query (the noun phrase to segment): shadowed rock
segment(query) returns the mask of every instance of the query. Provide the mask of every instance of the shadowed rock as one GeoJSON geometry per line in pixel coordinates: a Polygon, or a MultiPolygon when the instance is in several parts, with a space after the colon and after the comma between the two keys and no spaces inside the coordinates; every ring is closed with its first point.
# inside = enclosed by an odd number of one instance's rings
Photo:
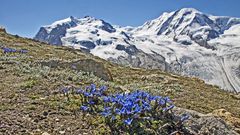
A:
{"type": "Polygon", "coordinates": [[[5,28],[0,26],[0,32],[2,32],[6,33],[6,29],[5,28]]]}

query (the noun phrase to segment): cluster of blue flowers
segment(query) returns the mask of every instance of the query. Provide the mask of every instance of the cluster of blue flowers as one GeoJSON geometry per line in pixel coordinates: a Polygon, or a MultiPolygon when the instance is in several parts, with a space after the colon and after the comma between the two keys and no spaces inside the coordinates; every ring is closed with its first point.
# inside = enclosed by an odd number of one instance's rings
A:
{"type": "Polygon", "coordinates": [[[136,132],[149,134],[147,129],[153,130],[158,134],[166,134],[173,133],[176,131],[185,132],[185,128],[183,122],[187,120],[190,116],[185,114],[181,116],[175,115],[173,110],[174,106],[173,102],[171,101],[169,97],[156,96],[144,91],[137,90],[132,92],[125,93],[111,94],[107,91],[107,87],[105,86],[98,88],[93,83],[85,89],[70,87],[66,87],[61,90],[64,94],[64,95],[68,97],[68,101],[70,101],[71,94],[75,94],[79,95],[81,101],[80,105],[80,109],[85,113],[89,113],[95,115],[103,116],[106,125],[108,125],[112,132],[118,134],[123,132],[127,132],[131,134],[136,132]]]}
{"type": "Polygon", "coordinates": [[[107,90],[107,87],[105,86],[103,86],[98,89],[97,90],[96,85],[92,84],[90,86],[86,87],[86,89],[85,90],[79,89],[76,90],[76,93],[82,95],[83,97],[82,101],[83,105],[79,108],[81,108],[81,110],[86,111],[91,111],[89,110],[93,111],[94,106],[99,105],[99,104],[101,101],[101,97],[106,94],[103,93],[107,90]]]}
{"type": "Polygon", "coordinates": [[[151,113],[154,110],[159,110],[167,112],[165,111],[171,110],[174,106],[171,101],[168,97],[154,96],[146,92],[142,91],[135,91],[135,92],[112,95],[113,96],[105,96],[104,95],[103,100],[105,104],[104,110],[101,114],[105,117],[110,117],[114,120],[118,114],[121,118],[125,118],[123,122],[127,125],[130,125],[133,121],[134,119],[138,119],[145,114],[151,113]]]}
{"type": "MultiPolygon", "coordinates": [[[[103,86],[97,89],[96,85],[92,84],[92,85],[87,87],[85,90],[79,89],[76,90],[76,93],[81,95],[83,99],[80,109],[85,112],[96,112],[101,115],[105,117],[109,121],[115,122],[120,120],[123,124],[127,125],[131,125],[134,121],[143,120],[151,120],[156,119],[153,117],[157,114],[161,114],[163,116],[165,115],[164,114],[169,112],[172,108],[174,108],[173,102],[171,101],[169,97],[155,96],[143,91],[138,90],[130,93],[124,93],[109,95],[107,93],[107,87],[103,86]]],[[[180,119],[184,121],[189,118],[187,117],[189,116],[185,116],[180,119]]]]}
{"type": "Polygon", "coordinates": [[[28,53],[28,50],[24,49],[18,50],[11,48],[4,47],[2,49],[4,54],[5,53],[18,53],[16,52],[21,53],[28,53]]]}

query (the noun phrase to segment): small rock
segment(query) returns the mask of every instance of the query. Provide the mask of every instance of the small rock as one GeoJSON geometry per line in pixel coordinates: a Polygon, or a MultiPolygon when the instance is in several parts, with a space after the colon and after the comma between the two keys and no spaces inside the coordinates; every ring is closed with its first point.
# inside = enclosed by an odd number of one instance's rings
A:
{"type": "Polygon", "coordinates": [[[0,32],[2,32],[6,33],[6,29],[4,27],[0,26],[0,32]]]}
{"type": "Polygon", "coordinates": [[[41,134],[43,135],[51,135],[49,133],[45,132],[43,133],[41,134]]]}
{"type": "Polygon", "coordinates": [[[60,134],[64,134],[66,132],[64,131],[59,131],[60,134]]]}
{"type": "Polygon", "coordinates": [[[126,88],[122,86],[118,86],[114,88],[118,91],[125,92],[129,93],[130,91],[126,88]]]}
{"type": "Polygon", "coordinates": [[[33,122],[38,123],[40,121],[38,119],[34,119],[33,122]]]}
{"type": "Polygon", "coordinates": [[[43,114],[43,116],[47,116],[48,114],[48,112],[44,111],[43,114]]]}
{"type": "Polygon", "coordinates": [[[143,81],[144,81],[148,78],[146,76],[142,76],[141,79],[143,81]]]}
{"type": "Polygon", "coordinates": [[[56,117],[55,121],[58,122],[61,120],[57,118],[56,117]]]}
{"type": "Polygon", "coordinates": [[[240,100],[240,94],[231,94],[232,98],[239,100],[240,100]]]}
{"type": "Polygon", "coordinates": [[[211,113],[209,115],[217,116],[220,117],[226,121],[226,123],[234,127],[236,132],[240,133],[240,118],[238,118],[234,117],[232,113],[229,112],[224,109],[217,109],[219,110],[215,110],[211,113]]]}
{"type": "Polygon", "coordinates": [[[198,112],[191,110],[179,108],[175,107],[173,111],[177,114],[183,115],[181,114],[186,114],[190,115],[190,118],[185,123],[191,133],[200,134],[205,134],[222,135],[237,135],[236,130],[234,131],[230,126],[230,125],[220,118],[215,116],[216,115],[208,114],[202,114],[198,112]]]}
{"type": "Polygon", "coordinates": [[[70,81],[73,81],[73,78],[72,77],[68,77],[69,82],[70,81]]]}

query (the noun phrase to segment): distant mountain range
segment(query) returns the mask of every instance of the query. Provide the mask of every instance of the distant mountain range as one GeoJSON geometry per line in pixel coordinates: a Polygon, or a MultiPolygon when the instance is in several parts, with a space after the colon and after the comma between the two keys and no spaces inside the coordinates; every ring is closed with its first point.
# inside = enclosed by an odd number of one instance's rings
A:
{"type": "Polygon", "coordinates": [[[159,17],[157,19],[151,20],[138,27],[122,27],[110,24],[102,20],[87,16],[83,18],[79,19],[72,16],[63,20],[57,21],[50,25],[41,27],[34,39],[56,45],[62,45],[84,50],[94,55],[118,64],[153,69],[161,69],[166,71],[183,75],[198,77],[206,81],[207,83],[219,86],[224,89],[229,91],[240,92],[240,18],[217,16],[208,15],[192,8],[184,8],[182,9],[168,13],[164,13],[159,17]]]}

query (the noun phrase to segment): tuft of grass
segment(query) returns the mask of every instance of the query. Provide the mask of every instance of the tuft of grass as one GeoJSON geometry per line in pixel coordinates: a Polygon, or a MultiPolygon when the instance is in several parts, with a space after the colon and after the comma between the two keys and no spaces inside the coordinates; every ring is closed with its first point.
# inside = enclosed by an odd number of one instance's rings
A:
{"type": "Polygon", "coordinates": [[[30,80],[27,80],[20,85],[21,88],[24,89],[32,88],[36,85],[38,84],[38,80],[32,79],[28,79],[30,80]]]}

